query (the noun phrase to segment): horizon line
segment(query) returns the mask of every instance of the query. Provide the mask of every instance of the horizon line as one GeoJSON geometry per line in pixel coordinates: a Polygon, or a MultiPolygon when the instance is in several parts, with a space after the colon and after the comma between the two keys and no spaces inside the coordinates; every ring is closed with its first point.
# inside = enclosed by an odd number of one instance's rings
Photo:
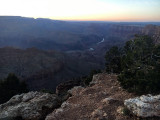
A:
{"type": "Polygon", "coordinates": [[[118,23],[123,22],[128,22],[133,23],[131,22],[137,23],[135,22],[139,23],[142,22],[143,23],[147,23],[152,22],[150,23],[156,22],[160,22],[160,21],[128,21],[122,20],[120,21],[116,20],[118,21],[114,20],[113,21],[105,20],[71,20],[65,19],[67,20],[63,19],[57,19],[45,17],[34,17],[24,16],[10,15],[0,15],[0,17],[18,17],[27,18],[31,18],[36,20],[37,19],[45,19],[59,21],[75,22],[114,22],[118,23]]]}

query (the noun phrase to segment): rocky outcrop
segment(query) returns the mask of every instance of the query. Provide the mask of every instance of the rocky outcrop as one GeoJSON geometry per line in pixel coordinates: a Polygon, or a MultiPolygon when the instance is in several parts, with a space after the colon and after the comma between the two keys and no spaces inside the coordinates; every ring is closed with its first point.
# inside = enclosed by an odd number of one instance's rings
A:
{"type": "Polygon", "coordinates": [[[125,101],[124,103],[127,108],[134,114],[137,116],[142,117],[151,117],[155,116],[160,117],[160,95],[154,96],[153,96],[149,94],[150,95],[143,95],[139,97],[134,98],[126,100],[125,101]]]}
{"type": "Polygon", "coordinates": [[[86,87],[77,86],[68,91],[68,92],[73,95],[70,97],[62,104],[60,108],[54,110],[51,114],[47,115],[47,116],[45,120],[134,120],[134,119],[127,116],[122,115],[117,112],[117,110],[120,106],[124,106],[123,103],[124,100],[133,97],[133,95],[123,90],[120,86],[117,80],[117,76],[114,74],[108,74],[102,73],[93,76],[93,80],[90,85],[91,86],[84,88],[86,87]]]}
{"type": "MultiPolygon", "coordinates": [[[[141,117],[146,117],[159,116],[160,106],[160,95],[156,96],[152,96],[150,95],[133,98],[136,95],[129,93],[120,87],[120,83],[117,80],[117,75],[113,74],[99,73],[101,74],[94,75],[92,81],[89,86],[90,87],[86,87],[76,86],[67,92],[72,95],[65,101],[60,105],[61,102],[57,96],[52,94],[36,92],[30,92],[25,94],[17,95],[11,98],[7,103],[0,105],[0,120],[58,120],[135,120],[138,118],[134,115],[141,117]],[[136,114],[130,116],[130,113],[136,114]],[[125,100],[125,105],[123,104],[125,100]],[[58,108],[56,107],[61,106],[58,108]]],[[[159,119],[151,119],[154,120],[160,120],[159,119]]]]}
{"type": "Polygon", "coordinates": [[[45,116],[54,109],[58,107],[60,105],[60,101],[57,95],[47,93],[35,92],[29,92],[24,94],[13,96],[8,102],[1,105],[0,106],[0,119],[4,119],[19,118],[26,120],[39,120],[44,119],[45,116]]]}

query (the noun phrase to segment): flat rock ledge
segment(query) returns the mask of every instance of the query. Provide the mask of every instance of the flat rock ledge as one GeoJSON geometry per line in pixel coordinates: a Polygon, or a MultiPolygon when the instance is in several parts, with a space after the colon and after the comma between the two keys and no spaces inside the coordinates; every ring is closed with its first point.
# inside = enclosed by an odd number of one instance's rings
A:
{"type": "Polygon", "coordinates": [[[160,95],[154,96],[153,96],[149,94],[147,95],[143,95],[139,97],[134,98],[125,100],[124,105],[134,114],[139,117],[154,117],[152,116],[160,117],[160,95]]]}
{"type": "Polygon", "coordinates": [[[28,92],[30,93],[25,93],[20,95],[16,95],[11,98],[8,102],[0,105],[0,120],[3,119],[1,120],[5,119],[4,120],[12,118],[20,118],[24,120],[39,120],[44,119],[47,114],[52,111],[60,105],[60,101],[57,95],[47,93],[37,92],[28,92]]]}

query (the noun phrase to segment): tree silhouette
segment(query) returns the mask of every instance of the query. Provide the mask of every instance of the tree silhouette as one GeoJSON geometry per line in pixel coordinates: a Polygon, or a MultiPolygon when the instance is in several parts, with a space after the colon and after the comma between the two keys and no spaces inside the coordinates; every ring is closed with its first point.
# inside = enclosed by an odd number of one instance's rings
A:
{"type": "Polygon", "coordinates": [[[16,76],[15,74],[11,73],[7,76],[7,78],[1,81],[0,82],[0,104],[5,102],[7,101],[13,96],[17,94],[23,93],[28,91],[27,88],[27,86],[25,82],[24,81],[20,81],[16,76]]]}

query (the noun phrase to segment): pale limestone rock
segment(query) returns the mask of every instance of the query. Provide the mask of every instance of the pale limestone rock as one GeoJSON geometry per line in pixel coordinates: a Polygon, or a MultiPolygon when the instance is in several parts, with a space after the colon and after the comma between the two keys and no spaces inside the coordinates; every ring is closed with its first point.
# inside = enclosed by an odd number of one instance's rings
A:
{"type": "Polygon", "coordinates": [[[37,120],[41,119],[45,117],[45,114],[51,110],[52,110],[57,107],[60,103],[60,101],[56,95],[47,93],[35,92],[29,92],[24,94],[13,96],[8,102],[1,105],[0,106],[0,119],[4,119],[11,118],[21,117],[26,120],[30,120],[28,119],[34,120],[32,119],[37,120]]]}
{"type": "Polygon", "coordinates": [[[95,74],[97,75],[93,75],[92,81],[90,82],[90,86],[97,84],[98,84],[101,77],[101,76],[98,75],[100,74],[95,74]]]}
{"type": "Polygon", "coordinates": [[[125,101],[124,103],[127,108],[134,114],[140,117],[149,117],[156,116],[160,117],[160,95],[154,96],[153,96],[149,94],[147,95],[143,95],[139,97],[134,98],[126,100],[125,101]]]}

